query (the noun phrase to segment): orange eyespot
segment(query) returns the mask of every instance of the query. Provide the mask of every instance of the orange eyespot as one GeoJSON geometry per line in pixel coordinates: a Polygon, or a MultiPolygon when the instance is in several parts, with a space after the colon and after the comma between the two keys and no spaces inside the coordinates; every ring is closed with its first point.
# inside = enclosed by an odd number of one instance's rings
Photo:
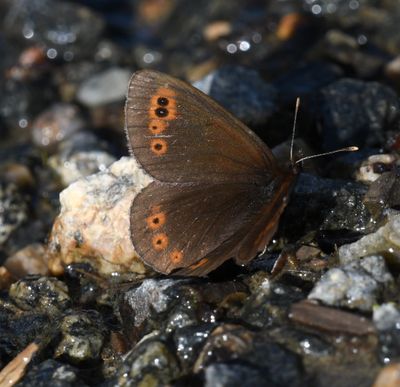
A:
{"type": "Polygon", "coordinates": [[[160,212],[151,215],[148,217],[146,219],[147,224],[150,229],[155,230],[159,228],[163,225],[165,224],[166,217],[164,212],[160,212]]]}
{"type": "Polygon", "coordinates": [[[150,145],[152,152],[159,156],[165,154],[167,151],[167,143],[165,140],[158,138],[154,138],[156,139],[152,139],[150,145]]]}
{"type": "Polygon", "coordinates": [[[151,120],[148,126],[148,127],[152,134],[159,134],[163,132],[167,127],[168,126],[168,122],[167,121],[159,120],[153,119],[155,120],[151,120]]]}
{"type": "Polygon", "coordinates": [[[180,251],[176,249],[175,249],[171,252],[170,257],[171,261],[175,264],[176,264],[180,263],[183,259],[183,255],[182,251],[180,251]]]}
{"type": "Polygon", "coordinates": [[[157,234],[153,237],[152,242],[153,248],[158,251],[161,251],[166,249],[168,245],[168,238],[166,234],[164,233],[161,233],[157,234]]]}

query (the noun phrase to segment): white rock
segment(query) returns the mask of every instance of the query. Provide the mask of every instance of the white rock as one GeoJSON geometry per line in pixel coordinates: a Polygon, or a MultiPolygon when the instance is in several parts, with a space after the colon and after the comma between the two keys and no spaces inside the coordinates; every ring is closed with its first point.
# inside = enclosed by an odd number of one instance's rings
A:
{"type": "Polygon", "coordinates": [[[365,236],[353,243],[341,246],[338,251],[340,260],[342,264],[345,264],[365,256],[385,253],[390,254],[400,260],[400,214],[390,217],[387,223],[375,232],[365,236]]]}
{"type": "Polygon", "coordinates": [[[130,208],[134,197],[142,189],[149,184],[152,180],[140,167],[133,157],[124,157],[111,165],[108,170],[78,180],[61,192],[60,196],[61,210],[53,226],[49,242],[49,251],[51,255],[50,267],[54,273],[62,271],[61,266],[76,262],[89,262],[101,273],[107,274],[127,272],[144,273],[146,269],[134,249],[130,237],[130,208]]]}
{"type": "Polygon", "coordinates": [[[378,297],[382,292],[385,287],[393,283],[393,277],[387,270],[384,258],[378,255],[365,257],[364,259],[355,261],[339,268],[334,268],[325,273],[315,285],[308,297],[310,299],[316,299],[328,305],[344,307],[366,311],[370,311],[376,302],[378,297]]]}
{"type": "Polygon", "coordinates": [[[373,309],[373,321],[375,325],[378,330],[382,331],[390,329],[395,328],[399,329],[400,325],[400,311],[396,305],[392,303],[385,303],[378,306],[373,309]]]}

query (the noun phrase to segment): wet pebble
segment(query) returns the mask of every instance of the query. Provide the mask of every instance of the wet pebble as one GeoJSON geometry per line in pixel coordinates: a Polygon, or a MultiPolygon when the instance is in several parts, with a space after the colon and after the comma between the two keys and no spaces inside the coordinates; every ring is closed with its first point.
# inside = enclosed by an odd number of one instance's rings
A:
{"type": "Polygon", "coordinates": [[[149,337],[141,342],[132,350],[126,355],[123,364],[117,373],[118,375],[115,379],[115,383],[110,384],[117,386],[132,386],[144,385],[161,386],[169,383],[180,376],[180,367],[177,359],[165,342],[159,339],[149,337]]]}
{"type": "MultiPolygon", "coordinates": [[[[284,323],[287,319],[288,311],[288,304],[298,301],[304,298],[305,294],[300,288],[279,283],[274,283],[265,277],[258,285],[253,285],[252,294],[244,302],[239,315],[241,319],[251,326],[261,328],[267,328],[284,323]]],[[[254,277],[259,276],[255,273],[254,277]]]]}
{"type": "Polygon", "coordinates": [[[398,97],[392,89],[377,82],[368,82],[352,79],[342,79],[323,88],[317,96],[318,121],[322,128],[322,145],[324,150],[330,150],[355,144],[359,147],[372,146],[378,145],[384,141],[385,131],[397,127],[400,117],[400,102],[398,97]]]}
{"type": "Polygon", "coordinates": [[[360,165],[356,175],[356,179],[364,183],[370,184],[377,180],[383,173],[391,170],[398,160],[396,156],[392,154],[377,154],[370,156],[365,160],[360,165]]]}
{"type": "Polygon", "coordinates": [[[205,370],[213,364],[220,364],[229,361],[234,361],[255,367],[257,369],[262,370],[262,379],[270,383],[274,386],[283,386],[288,385],[301,386],[303,375],[303,371],[301,359],[295,354],[284,347],[260,335],[243,327],[230,324],[223,324],[216,328],[212,332],[200,353],[195,365],[195,370],[205,370]]]}
{"type": "Polygon", "coordinates": [[[194,364],[199,352],[207,339],[211,331],[215,326],[215,324],[209,323],[195,325],[182,327],[175,330],[173,337],[178,356],[183,368],[188,372],[194,364]]]}
{"type": "Polygon", "coordinates": [[[400,330],[398,326],[392,326],[391,328],[380,330],[378,335],[379,341],[378,355],[380,360],[382,364],[387,364],[391,362],[398,361],[400,360],[400,330]]]}
{"type": "Polygon", "coordinates": [[[52,359],[48,359],[32,367],[27,373],[22,381],[18,385],[22,387],[31,387],[35,386],[40,387],[48,386],[67,387],[85,387],[88,385],[79,378],[79,371],[70,365],[52,359]]]}
{"type": "Polygon", "coordinates": [[[305,235],[308,231],[323,230],[351,230],[355,232],[370,230],[375,228],[375,224],[362,200],[367,190],[364,185],[350,181],[345,180],[321,178],[307,173],[301,173],[295,186],[290,200],[281,220],[281,230],[284,235],[289,235],[300,238],[305,235]]]}
{"type": "Polygon", "coordinates": [[[261,369],[245,364],[237,364],[233,362],[227,363],[222,362],[220,363],[212,364],[206,367],[204,371],[205,387],[212,387],[216,386],[225,387],[234,387],[271,386],[271,382],[267,380],[266,376],[261,369]]]}
{"type": "Polygon", "coordinates": [[[36,118],[32,124],[32,140],[37,146],[49,149],[53,148],[65,139],[73,135],[77,132],[83,129],[86,124],[77,106],[70,104],[60,103],[52,106],[43,112],[36,118]]]}
{"type": "Polygon", "coordinates": [[[308,297],[310,299],[318,300],[328,305],[338,306],[365,311],[371,311],[373,306],[378,300],[386,286],[388,286],[393,283],[393,277],[387,270],[384,258],[381,256],[368,256],[361,260],[350,263],[339,268],[333,268],[323,275],[321,279],[314,287],[308,297]]]}
{"type": "Polygon", "coordinates": [[[77,363],[98,361],[104,341],[104,326],[102,325],[101,316],[96,312],[92,310],[91,311],[72,313],[64,317],[60,323],[61,339],[55,350],[55,356],[67,359],[73,363],[77,363]]]}
{"type": "Polygon", "coordinates": [[[132,318],[135,326],[139,326],[151,317],[154,313],[159,314],[166,311],[169,305],[173,300],[167,291],[171,288],[182,284],[182,281],[176,281],[172,279],[159,280],[155,279],[145,279],[139,287],[130,290],[124,294],[124,302],[130,306],[132,318]]]}
{"type": "Polygon", "coordinates": [[[336,203],[333,209],[328,213],[321,226],[321,229],[326,230],[349,230],[361,232],[365,232],[365,230],[370,230],[375,227],[375,223],[368,209],[363,201],[363,197],[364,189],[362,188],[358,190],[345,187],[334,193],[336,203]]]}
{"type": "Polygon", "coordinates": [[[29,276],[18,281],[11,285],[9,293],[10,298],[23,310],[35,310],[43,312],[51,316],[57,315],[61,313],[70,306],[71,302],[68,292],[67,284],[55,278],[49,277],[29,276]]]}
{"type": "Polygon", "coordinates": [[[1,320],[0,329],[0,335],[2,342],[0,349],[0,363],[2,367],[35,340],[39,340],[44,331],[51,340],[51,332],[49,328],[50,317],[40,312],[24,312],[20,309],[15,307],[13,308],[8,305],[3,304],[0,310],[0,316],[1,320]]]}
{"type": "Polygon", "coordinates": [[[14,184],[8,184],[0,182],[0,246],[5,243],[15,229],[16,230],[28,217],[26,202],[21,194],[19,193],[14,184]]]}
{"type": "Polygon", "coordinates": [[[0,166],[0,173],[5,182],[14,184],[17,187],[22,190],[31,188],[35,186],[35,179],[33,174],[30,168],[22,163],[16,162],[10,162],[4,164],[0,166]]]}
{"type": "Polygon", "coordinates": [[[400,310],[396,304],[392,303],[385,303],[378,306],[374,307],[373,312],[373,321],[377,329],[381,331],[387,330],[392,328],[396,328],[400,329],[400,310]]]}
{"type": "Polygon", "coordinates": [[[380,360],[384,364],[395,361],[399,361],[400,357],[400,352],[399,348],[400,342],[400,310],[397,304],[391,303],[384,303],[373,308],[373,321],[379,333],[379,347],[378,352],[380,360]]]}
{"type": "Polygon", "coordinates": [[[340,261],[344,264],[357,260],[362,257],[370,255],[384,253],[386,258],[391,262],[398,265],[400,261],[400,242],[399,238],[400,222],[400,215],[395,214],[388,217],[386,224],[379,228],[374,232],[366,235],[360,239],[353,243],[341,246],[338,251],[340,261]]]}
{"type": "Polygon", "coordinates": [[[387,172],[383,172],[376,181],[375,181],[370,185],[369,189],[364,198],[364,202],[368,209],[375,219],[380,220],[387,214],[391,212],[391,209],[398,210],[400,207],[400,183],[399,179],[400,173],[400,168],[397,166],[387,172]]]}
{"type": "Polygon", "coordinates": [[[77,98],[79,102],[88,107],[91,108],[120,101],[122,104],[126,96],[128,83],[132,74],[131,70],[120,68],[110,68],[101,73],[95,75],[84,81],[78,90],[77,94],[77,98]]]}
{"type": "Polygon", "coordinates": [[[89,132],[80,132],[60,144],[59,152],[49,158],[48,163],[56,172],[60,177],[65,186],[66,186],[81,178],[88,176],[100,171],[103,171],[116,160],[107,150],[101,142],[96,136],[89,132]]]}
{"type": "Polygon", "coordinates": [[[321,50],[325,56],[331,59],[335,62],[352,69],[360,78],[368,78],[377,74],[381,69],[383,67],[385,58],[383,56],[379,56],[373,51],[367,52],[361,39],[361,45],[359,37],[349,35],[339,30],[333,30],[328,31],[320,43],[321,45],[321,50]]]}
{"type": "MultiPolygon", "coordinates": [[[[123,300],[120,306],[120,312],[124,329],[130,337],[131,341],[134,341],[153,330],[155,326],[159,326],[166,334],[174,334],[175,331],[180,331],[185,328],[194,327],[200,323],[211,323],[215,321],[216,317],[216,313],[214,309],[210,304],[210,300],[203,298],[201,291],[201,285],[199,286],[194,282],[189,280],[155,279],[146,279],[139,287],[132,289],[125,293],[123,300]]],[[[179,340],[175,333],[175,340],[179,340]]]]}
{"type": "Polygon", "coordinates": [[[47,258],[46,249],[44,245],[38,243],[34,243],[25,247],[6,259],[4,265],[11,274],[16,278],[21,278],[27,275],[38,274],[44,276],[49,274],[48,267],[48,262],[47,258]]]}

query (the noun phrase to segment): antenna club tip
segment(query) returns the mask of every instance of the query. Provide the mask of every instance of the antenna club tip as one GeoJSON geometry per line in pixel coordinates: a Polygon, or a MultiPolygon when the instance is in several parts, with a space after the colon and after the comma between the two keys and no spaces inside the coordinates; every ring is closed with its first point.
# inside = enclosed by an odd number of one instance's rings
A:
{"type": "Polygon", "coordinates": [[[358,151],[359,149],[359,147],[355,146],[351,146],[350,148],[349,146],[349,151],[358,151]]]}

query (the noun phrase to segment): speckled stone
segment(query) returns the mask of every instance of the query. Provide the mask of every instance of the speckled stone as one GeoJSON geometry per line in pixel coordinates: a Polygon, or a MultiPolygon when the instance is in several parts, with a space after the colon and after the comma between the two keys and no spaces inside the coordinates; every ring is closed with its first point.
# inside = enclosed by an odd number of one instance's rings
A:
{"type": "Polygon", "coordinates": [[[369,255],[384,253],[388,255],[398,263],[400,260],[400,215],[391,215],[384,226],[380,227],[376,232],[366,235],[354,243],[341,246],[338,251],[340,260],[343,265],[347,263],[369,255]]]}
{"type": "Polygon", "coordinates": [[[370,311],[385,287],[393,283],[393,278],[386,268],[385,259],[381,256],[368,256],[361,260],[350,263],[339,268],[333,268],[323,275],[320,281],[318,281],[307,298],[318,300],[328,305],[345,307],[365,311],[370,311]]]}
{"type": "Polygon", "coordinates": [[[38,310],[53,316],[59,314],[71,305],[71,300],[68,293],[67,284],[55,278],[49,277],[29,276],[12,284],[9,293],[11,299],[23,310],[38,310]]]}
{"type": "Polygon", "coordinates": [[[145,268],[134,249],[130,237],[130,206],[135,195],[151,181],[138,165],[134,158],[123,157],[118,161],[111,165],[108,170],[77,181],[61,192],[60,197],[61,208],[60,213],[54,223],[49,242],[50,266],[52,270],[58,272],[62,271],[62,265],[67,265],[74,262],[88,262],[95,267],[102,273],[107,274],[118,272],[124,272],[145,273],[145,268]]]}

